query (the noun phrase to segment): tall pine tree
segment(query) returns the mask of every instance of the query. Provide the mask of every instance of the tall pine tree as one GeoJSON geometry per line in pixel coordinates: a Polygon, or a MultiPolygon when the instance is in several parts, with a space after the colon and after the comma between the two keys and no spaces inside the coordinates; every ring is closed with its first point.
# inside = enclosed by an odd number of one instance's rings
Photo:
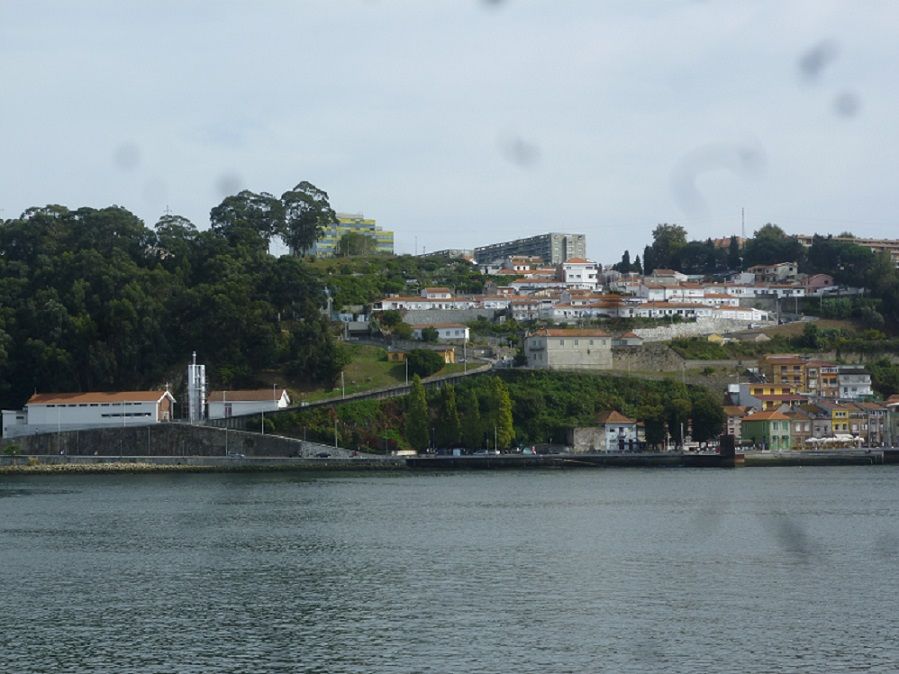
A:
{"type": "Polygon", "coordinates": [[[407,404],[405,423],[405,436],[412,448],[420,451],[426,449],[429,444],[429,411],[425,391],[419,375],[413,377],[412,385],[407,404]]]}
{"type": "Polygon", "coordinates": [[[438,425],[436,430],[437,438],[437,445],[444,448],[458,446],[461,436],[461,424],[454,386],[449,385],[444,388],[442,398],[440,412],[438,419],[438,425]]]}

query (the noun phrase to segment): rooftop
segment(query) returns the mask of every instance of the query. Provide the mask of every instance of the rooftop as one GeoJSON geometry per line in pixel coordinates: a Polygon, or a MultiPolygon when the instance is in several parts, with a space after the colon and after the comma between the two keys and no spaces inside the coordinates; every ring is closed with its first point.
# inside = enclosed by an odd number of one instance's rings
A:
{"type": "Polygon", "coordinates": [[[26,404],[44,405],[49,404],[68,404],[113,403],[140,402],[157,402],[166,394],[171,395],[165,390],[153,390],[151,391],[90,392],[60,393],[36,393],[30,397],[26,404]]]}

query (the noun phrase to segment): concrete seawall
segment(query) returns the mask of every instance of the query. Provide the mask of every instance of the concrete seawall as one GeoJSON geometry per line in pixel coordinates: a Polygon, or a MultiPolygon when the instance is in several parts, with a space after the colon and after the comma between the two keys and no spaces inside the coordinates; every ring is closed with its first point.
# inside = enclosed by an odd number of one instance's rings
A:
{"type": "Polygon", "coordinates": [[[11,442],[5,440],[3,446],[15,444],[22,455],[92,456],[219,457],[230,455],[242,455],[258,457],[313,457],[323,452],[335,457],[352,457],[352,452],[346,449],[277,435],[265,435],[222,428],[174,423],[166,423],[148,426],[67,431],[20,437],[11,442]]]}

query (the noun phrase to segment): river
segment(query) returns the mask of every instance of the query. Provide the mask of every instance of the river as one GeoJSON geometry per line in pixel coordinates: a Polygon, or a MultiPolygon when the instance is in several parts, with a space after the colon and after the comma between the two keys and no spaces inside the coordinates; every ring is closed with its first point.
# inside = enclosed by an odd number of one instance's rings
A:
{"type": "Polygon", "coordinates": [[[899,672],[899,487],[899,466],[830,468],[550,470],[431,474],[206,474],[17,476],[0,478],[0,672],[218,673],[225,672],[417,673],[532,672],[899,672]]]}

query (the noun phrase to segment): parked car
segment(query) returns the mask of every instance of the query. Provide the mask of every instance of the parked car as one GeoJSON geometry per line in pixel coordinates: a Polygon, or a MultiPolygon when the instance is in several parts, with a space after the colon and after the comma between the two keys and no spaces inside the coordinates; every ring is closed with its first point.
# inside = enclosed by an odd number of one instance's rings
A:
{"type": "Polygon", "coordinates": [[[328,458],[331,456],[330,453],[326,452],[320,452],[315,455],[316,458],[328,458]]]}

